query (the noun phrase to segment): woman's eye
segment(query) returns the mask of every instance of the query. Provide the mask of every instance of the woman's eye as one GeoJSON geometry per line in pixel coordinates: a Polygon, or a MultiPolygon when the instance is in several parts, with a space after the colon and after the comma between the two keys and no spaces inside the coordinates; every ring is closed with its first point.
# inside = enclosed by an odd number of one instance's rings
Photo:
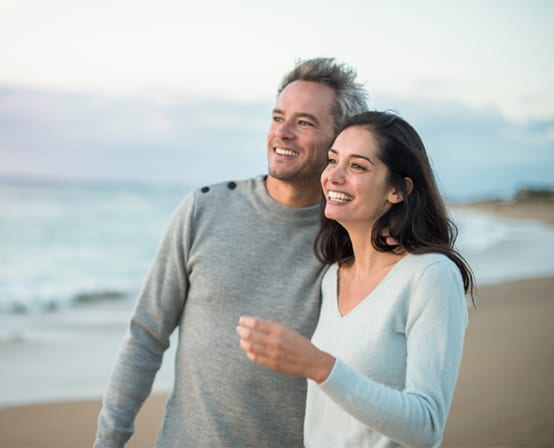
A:
{"type": "Polygon", "coordinates": [[[354,170],[364,171],[368,170],[365,167],[359,164],[354,163],[354,164],[351,165],[354,170]]]}
{"type": "Polygon", "coordinates": [[[336,162],[336,160],[332,158],[328,158],[328,163],[329,165],[337,163],[336,162]]]}

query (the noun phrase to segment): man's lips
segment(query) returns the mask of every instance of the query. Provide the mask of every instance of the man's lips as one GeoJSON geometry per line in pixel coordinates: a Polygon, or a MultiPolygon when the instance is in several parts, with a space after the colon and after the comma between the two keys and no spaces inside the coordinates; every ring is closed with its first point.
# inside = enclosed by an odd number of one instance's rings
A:
{"type": "Polygon", "coordinates": [[[298,153],[295,151],[288,149],[279,147],[275,147],[274,150],[274,152],[278,155],[280,155],[290,157],[294,157],[298,156],[298,153]]]}

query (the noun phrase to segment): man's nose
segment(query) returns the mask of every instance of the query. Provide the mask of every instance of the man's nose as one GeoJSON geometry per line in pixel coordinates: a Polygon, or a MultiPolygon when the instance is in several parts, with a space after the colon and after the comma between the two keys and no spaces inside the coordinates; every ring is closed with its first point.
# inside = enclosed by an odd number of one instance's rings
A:
{"type": "Polygon", "coordinates": [[[280,139],[289,140],[293,138],[294,138],[294,133],[293,124],[289,121],[284,121],[279,124],[279,125],[276,130],[276,134],[280,139]]]}

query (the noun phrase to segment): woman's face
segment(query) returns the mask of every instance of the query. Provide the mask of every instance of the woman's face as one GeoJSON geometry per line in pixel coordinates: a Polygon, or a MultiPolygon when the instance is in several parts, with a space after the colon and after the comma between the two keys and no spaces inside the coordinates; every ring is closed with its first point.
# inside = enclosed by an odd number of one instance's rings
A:
{"type": "Polygon", "coordinates": [[[378,156],[379,150],[377,142],[371,132],[360,126],[351,126],[338,135],[328,153],[328,164],[321,176],[321,182],[326,201],[325,214],[327,218],[335,220],[345,227],[358,226],[367,226],[370,232],[376,220],[394,203],[399,202],[403,199],[397,189],[388,184],[388,169],[378,156]]]}

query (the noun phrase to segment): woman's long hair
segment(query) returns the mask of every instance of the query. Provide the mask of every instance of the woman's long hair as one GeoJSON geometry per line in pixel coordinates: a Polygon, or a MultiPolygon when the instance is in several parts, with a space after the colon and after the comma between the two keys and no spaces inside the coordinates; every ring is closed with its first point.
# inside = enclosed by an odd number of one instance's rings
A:
{"type": "MultiPolygon", "coordinates": [[[[403,201],[392,205],[377,221],[373,228],[371,237],[373,246],[379,251],[388,252],[406,251],[413,254],[442,253],[454,262],[460,271],[462,278],[465,292],[470,293],[472,297],[475,283],[473,274],[467,262],[454,248],[458,229],[449,217],[443,200],[439,192],[423,142],[413,127],[397,115],[387,112],[369,111],[352,117],[342,126],[341,131],[352,126],[359,126],[366,129],[376,140],[379,147],[378,156],[389,170],[389,185],[398,188],[403,194],[403,201]],[[412,191],[408,191],[405,177],[411,178],[413,184],[412,191]],[[389,235],[397,243],[393,245],[386,243],[389,235]]],[[[337,222],[326,218],[324,213],[325,203],[322,209],[321,226],[314,245],[317,258],[324,263],[329,264],[342,261],[354,255],[348,232],[337,222]]]]}

